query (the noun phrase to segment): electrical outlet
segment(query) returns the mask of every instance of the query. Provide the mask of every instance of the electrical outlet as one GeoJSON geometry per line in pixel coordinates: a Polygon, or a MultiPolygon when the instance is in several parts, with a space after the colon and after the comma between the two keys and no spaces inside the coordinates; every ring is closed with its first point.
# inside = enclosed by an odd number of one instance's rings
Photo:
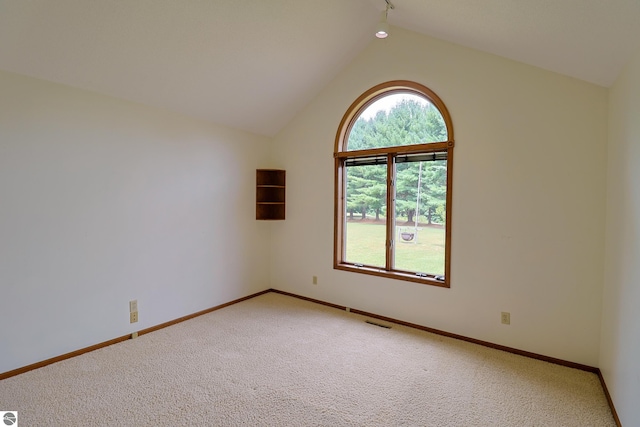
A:
{"type": "Polygon", "coordinates": [[[136,312],[138,311],[137,300],[131,300],[129,303],[130,309],[130,313],[136,312]]]}
{"type": "Polygon", "coordinates": [[[510,325],[510,313],[508,312],[502,312],[501,315],[501,323],[506,325],[510,325]]]}
{"type": "Polygon", "coordinates": [[[313,276],[312,279],[312,281],[313,285],[317,285],[318,283],[318,281],[317,276],[313,276]]]}
{"type": "Polygon", "coordinates": [[[138,322],[138,312],[136,311],[130,313],[130,323],[134,323],[138,322]]]}

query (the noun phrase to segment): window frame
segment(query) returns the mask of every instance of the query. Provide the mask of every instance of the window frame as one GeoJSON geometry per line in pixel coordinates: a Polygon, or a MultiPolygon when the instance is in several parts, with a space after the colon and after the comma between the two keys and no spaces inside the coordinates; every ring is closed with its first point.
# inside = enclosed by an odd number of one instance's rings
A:
{"type": "Polygon", "coordinates": [[[444,103],[435,93],[425,86],[415,82],[406,80],[395,80],[376,85],[359,96],[346,111],[339,125],[335,141],[334,154],[335,167],[334,220],[334,269],[360,273],[449,288],[451,284],[451,232],[453,157],[454,139],[453,127],[450,115],[444,103]],[[404,154],[416,154],[442,152],[447,151],[447,183],[445,229],[445,264],[443,281],[436,279],[437,275],[420,275],[416,273],[387,268],[393,264],[395,212],[395,188],[390,181],[395,165],[393,157],[404,154]],[[345,261],[346,190],[345,163],[350,158],[365,157],[374,155],[387,156],[387,202],[385,253],[385,268],[365,266],[345,261]],[[349,135],[353,126],[364,110],[374,102],[394,93],[407,93],[425,97],[442,115],[447,131],[447,141],[422,144],[347,151],[347,147],[349,135]]]}

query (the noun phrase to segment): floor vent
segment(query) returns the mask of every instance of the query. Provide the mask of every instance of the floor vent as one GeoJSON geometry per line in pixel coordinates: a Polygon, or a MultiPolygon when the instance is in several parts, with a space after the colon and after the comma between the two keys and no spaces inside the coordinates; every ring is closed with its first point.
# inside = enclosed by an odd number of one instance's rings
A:
{"type": "Polygon", "coordinates": [[[384,328],[389,329],[392,327],[390,326],[378,323],[368,320],[366,320],[366,323],[380,327],[384,328]]]}

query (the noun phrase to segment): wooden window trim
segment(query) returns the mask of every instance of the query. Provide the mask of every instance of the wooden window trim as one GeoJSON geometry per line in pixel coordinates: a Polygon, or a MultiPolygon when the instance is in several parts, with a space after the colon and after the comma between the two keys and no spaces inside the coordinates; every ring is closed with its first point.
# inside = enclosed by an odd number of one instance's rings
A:
{"type": "MultiPolygon", "coordinates": [[[[335,172],[334,188],[335,192],[334,215],[334,269],[390,278],[448,288],[451,286],[451,242],[453,151],[455,145],[452,122],[446,106],[436,94],[425,86],[406,80],[396,80],[377,85],[365,92],[353,102],[341,120],[336,136],[334,150],[335,172]],[[386,223],[387,231],[385,265],[391,269],[359,265],[345,262],[345,244],[344,239],[346,182],[344,178],[345,159],[378,155],[387,157],[387,167],[394,168],[392,157],[401,154],[437,152],[447,150],[447,181],[445,231],[445,263],[444,280],[438,280],[434,275],[420,276],[413,272],[394,270],[391,247],[392,243],[388,236],[394,236],[394,221],[387,219],[395,217],[395,205],[390,183],[387,181],[387,206],[389,210],[386,223]],[[351,128],[364,109],[377,100],[393,93],[412,93],[421,95],[430,101],[441,113],[447,130],[447,141],[415,145],[348,151],[346,146],[351,128]]],[[[393,174],[387,171],[388,180],[393,174]]]]}
{"type": "Polygon", "coordinates": [[[339,158],[360,157],[373,156],[377,155],[384,156],[388,154],[407,154],[444,151],[454,147],[454,141],[447,141],[445,142],[430,143],[415,145],[390,147],[388,148],[381,148],[361,150],[345,151],[335,152],[334,157],[339,158]]]}

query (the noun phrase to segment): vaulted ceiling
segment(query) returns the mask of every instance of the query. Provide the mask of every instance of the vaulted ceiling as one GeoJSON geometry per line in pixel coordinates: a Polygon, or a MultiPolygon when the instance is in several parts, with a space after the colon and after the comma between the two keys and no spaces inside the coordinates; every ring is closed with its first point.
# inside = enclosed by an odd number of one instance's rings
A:
{"type": "MultiPolygon", "coordinates": [[[[372,35],[385,5],[385,0],[96,0],[0,0],[0,69],[69,85],[174,111],[263,135],[274,135],[368,44],[378,42],[372,35]]],[[[458,44],[509,58],[604,86],[612,84],[623,65],[640,46],[640,0],[392,0],[396,8],[388,14],[390,24],[458,44]]]]}

